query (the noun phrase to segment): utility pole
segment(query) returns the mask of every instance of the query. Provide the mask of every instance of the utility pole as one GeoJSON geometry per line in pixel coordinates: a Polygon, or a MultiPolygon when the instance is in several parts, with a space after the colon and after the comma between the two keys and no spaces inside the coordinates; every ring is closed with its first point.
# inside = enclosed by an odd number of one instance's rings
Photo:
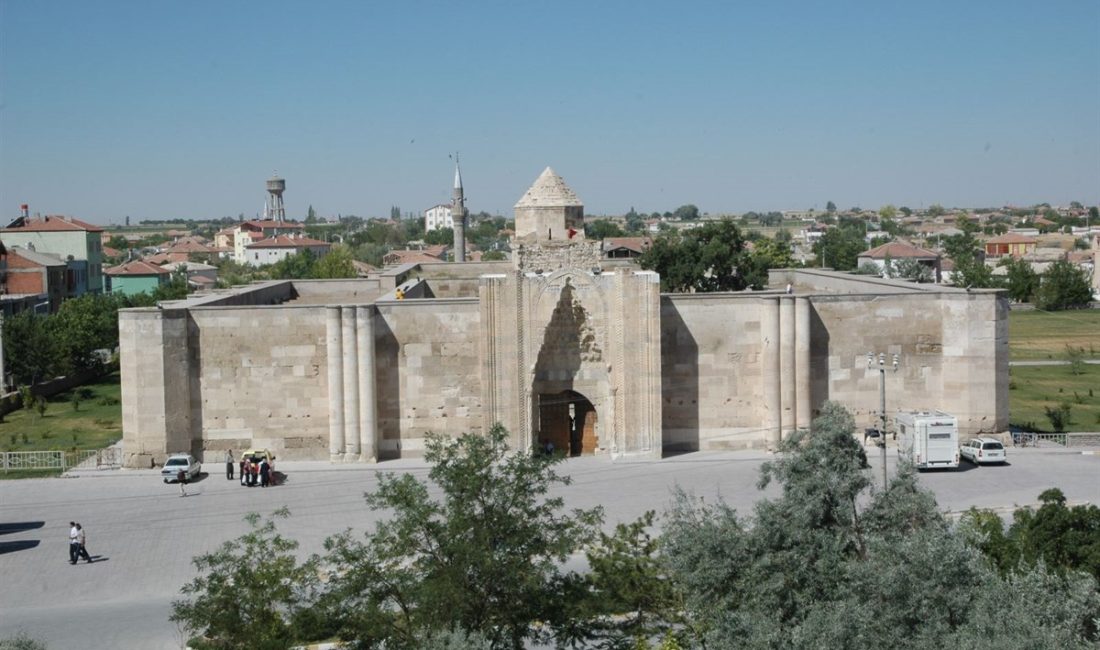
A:
{"type": "MultiPolygon", "coordinates": [[[[886,446],[886,429],[887,423],[885,389],[886,365],[886,353],[878,353],[877,361],[880,378],[880,407],[878,433],[879,442],[881,449],[883,488],[885,492],[888,485],[886,446]]],[[[895,374],[899,367],[899,355],[895,353],[892,357],[892,367],[895,374]]],[[[873,367],[876,359],[874,352],[868,352],[867,360],[869,369],[873,367]]]]}

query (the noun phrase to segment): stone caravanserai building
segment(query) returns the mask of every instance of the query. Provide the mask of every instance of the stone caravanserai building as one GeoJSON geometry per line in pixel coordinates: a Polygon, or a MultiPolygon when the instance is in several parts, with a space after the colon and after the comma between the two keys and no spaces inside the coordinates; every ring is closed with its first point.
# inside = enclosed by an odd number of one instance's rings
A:
{"type": "Polygon", "coordinates": [[[789,431],[806,426],[825,400],[836,400],[852,409],[861,425],[873,422],[879,402],[879,369],[868,365],[868,352],[899,355],[899,369],[886,371],[887,409],[939,409],[957,416],[962,434],[1007,430],[1007,302],[999,292],[918,284],[812,269],[771,271],[771,290],[733,293],[662,294],[658,276],[625,260],[602,260],[599,242],[584,239],[582,202],[551,169],[546,169],[516,205],[513,259],[507,262],[411,264],[355,280],[271,281],[120,313],[124,451],[127,466],[146,467],[177,451],[217,458],[226,449],[266,447],[279,458],[366,462],[421,453],[427,433],[485,432],[497,421],[508,428],[514,448],[529,449],[549,442],[568,453],[655,458],[670,450],[774,447],[789,431]]]}

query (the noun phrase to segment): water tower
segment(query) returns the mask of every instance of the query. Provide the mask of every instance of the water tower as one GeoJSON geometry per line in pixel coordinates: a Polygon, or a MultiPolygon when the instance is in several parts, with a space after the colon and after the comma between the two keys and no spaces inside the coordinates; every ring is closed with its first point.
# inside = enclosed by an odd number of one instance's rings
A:
{"type": "Polygon", "coordinates": [[[285,221],[285,212],[282,195],[284,194],[286,184],[284,179],[276,175],[267,181],[267,190],[271,197],[268,218],[279,221],[285,221]]]}

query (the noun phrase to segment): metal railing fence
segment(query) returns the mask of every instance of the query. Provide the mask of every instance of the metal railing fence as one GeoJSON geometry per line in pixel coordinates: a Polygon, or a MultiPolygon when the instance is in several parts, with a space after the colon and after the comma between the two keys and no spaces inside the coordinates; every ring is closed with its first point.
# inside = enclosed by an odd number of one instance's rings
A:
{"type": "Polygon", "coordinates": [[[107,469],[121,467],[121,449],[114,447],[96,450],[68,450],[0,452],[0,470],[7,471],[34,470],[55,470],[66,471],[72,469],[107,469]]]}

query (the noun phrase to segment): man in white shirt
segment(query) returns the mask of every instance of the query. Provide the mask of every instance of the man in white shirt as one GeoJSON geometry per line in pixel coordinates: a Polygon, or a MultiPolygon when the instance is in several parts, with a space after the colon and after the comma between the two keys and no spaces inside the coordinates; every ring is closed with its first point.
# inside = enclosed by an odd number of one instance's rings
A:
{"type": "Polygon", "coordinates": [[[80,546],[79,538],[80,536],[80,532],[75,522],[70,522],[69,542],[70,564],[76,564],[79,556],[80,546]]]}

